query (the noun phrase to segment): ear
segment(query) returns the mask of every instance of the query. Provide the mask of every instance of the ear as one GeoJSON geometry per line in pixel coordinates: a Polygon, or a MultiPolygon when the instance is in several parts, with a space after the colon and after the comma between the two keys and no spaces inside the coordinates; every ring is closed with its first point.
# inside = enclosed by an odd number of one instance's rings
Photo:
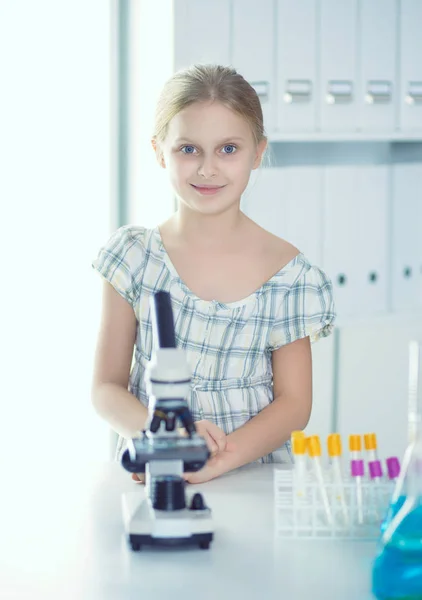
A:
{"type": "Polygon", "coordinates": [[[266,138],[262,139],[257,146],[256,153],[252,169],[257,169],[260,165],[265,151],[267,147],[268,143],[266,138]]]}
{"type": "Polygon", "coordinates": [[[162,168],[166,168],[166,166],[163,153],[160,147],[155,138],[151,138],[151,144],[156,155],[157,161],[162,168]]]}

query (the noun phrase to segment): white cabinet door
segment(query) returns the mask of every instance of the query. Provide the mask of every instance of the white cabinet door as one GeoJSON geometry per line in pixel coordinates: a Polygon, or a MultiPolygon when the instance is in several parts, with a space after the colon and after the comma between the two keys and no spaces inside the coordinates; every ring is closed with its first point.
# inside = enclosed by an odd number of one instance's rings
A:
{"type": "Polygon", "coordinates": [[[318,42],[320,50],[320,128],[322,132],[335,131],[356,131],[357,125],[356,90],[357,68],[356,62],[357,16],[357,0],[348,0],[344,3],[337,0],[320,0],[320,24],[318,42]]]}
{"type": "Polygon", "coordinates": [[[381,458],[396,455],[401,458],[407,443],[408,366],[408,344],[411,339],[422,339],[422,313],[411,319],[382,322],[344,328],[340,332],[337,412],[338,420],[338,430],[346,440],[349,434],[361,434],[374,431],[378,438],[381,458]]]}
{"type": "Polygon", "coordinates": [[[324,193],[324,218],[323,255],[322,266],[333,280],[334,290],[338,314],[341,319],[353,315],[367,316],[387,312],[388,300],[387,237],[388,233],[387,211],[388,203],[388,169],[384,166],[360,166],[358,167],[329,167],[325,170],[324,193]]]}
{"type": "Polygon", "coordinates": [[[272,133],[275,127],[275,119],[276,101],[274,81],[275,73],[275,45],[274,34],[275,0],[262,0],[258,3],[254,0],[233,0],[232,55],[231,64],[255,89],[260,99],[263,112],[265,129],[268,134],[272,133]]]}
{"type": "MultiPolygon", "coordinates": [[[[225,65],[230,64],[230,2],[224,0],[174,0],[174,66],[175,70],[187,67],[194,63],[214,63],[225,65]]],[[[151,48],[152,59],[156,48],[151,48]]],[[[159,31],[158,33],[157,44],[159,44],[159,31]]]]}
{"type": "Polygon", "coordinates": [[[358,129],[362,131],[376,131],[393,132],[395,128],[395,111],[397,95],[396,66],[397,42],[396,36],[397,22],[397,7],[396,0],[361,0],[360,7],[360,32],[359,71],[357,95],[358,117],[358,129]]]}
{"type": "Polygon", "coordinates": [[[316,20],[317,8],[317,0],[279,0],[277,14],[277,71],[276,78],[278,86],[278,127],[280,131],[288,132],[315,131],[316,125],[316,108],[318,100],[317,79],[317,49],[316,36],[317,24],[316,20]]]}
{"type": "Polygon", "coordinates": [[[422,130],[422,14],[422,2],[418,0],[401,0],[400,5],[401,9],[400,14],[400,117],[400,128],[405,131],[422,130]]]}

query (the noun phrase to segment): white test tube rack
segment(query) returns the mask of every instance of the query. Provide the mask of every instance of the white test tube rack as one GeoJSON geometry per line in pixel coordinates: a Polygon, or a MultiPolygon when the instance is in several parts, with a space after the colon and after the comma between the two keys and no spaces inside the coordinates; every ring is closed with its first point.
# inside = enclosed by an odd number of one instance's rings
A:
{"type": "Polygon", "coordinates": [[[359,512],[357,498],[356,482],[351,478],[345,478],[343,486],[349,517],[346,525],[344,519],[342,505],[336,495],[337,485],[330,481],[328,471],[325,480],[325,488],[328,496],[333,518],[333,523],[329,524],[317,480],[311,471],[306,471],[305,484],[305,493],[300,496],[295,493],[295,471],[277,468],[274,470],[275,520],[276,534],[281,537],[316,539],[353,539],[373,541],[380,537],[382,522],[387,515],[393,489],[392,482],[386,480],[372,481],[362,478],[363,522],[359,524],[359,512]]]}

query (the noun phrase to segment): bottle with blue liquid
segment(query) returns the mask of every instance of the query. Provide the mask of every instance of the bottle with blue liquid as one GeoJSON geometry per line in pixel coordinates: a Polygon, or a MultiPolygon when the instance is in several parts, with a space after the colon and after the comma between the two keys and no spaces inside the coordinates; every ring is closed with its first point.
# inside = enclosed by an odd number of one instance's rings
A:
{"type": "Polygon", "coordinates": [[[377,553],[372,569],[372,592],[378,600],[422,600],[422,427],[421,423],[422,405],[422,344],[412,341],[410,345],[409,378],[409,438],[410,442],[405,454],[392,498],[387,517],[383,525],[377,553]]]}

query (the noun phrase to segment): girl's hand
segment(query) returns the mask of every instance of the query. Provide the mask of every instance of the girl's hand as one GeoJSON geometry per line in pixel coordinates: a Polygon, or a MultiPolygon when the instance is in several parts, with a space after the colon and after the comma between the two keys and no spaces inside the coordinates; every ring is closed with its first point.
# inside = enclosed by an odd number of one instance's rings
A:
{"type": "MultiPolygon", "coordinates": [[[[195,421],[196,430],[198,434],[204,438],[210,452],[211,456],[203,468],[197,472],[184,474],[185,480],[190,483],[202,483],[210,480],[216,477],[225,470],[221,471],[220,464],[225,455],[231,452],[235,449],[235,445],[228,440],[227,436],[223,430],[212,422],[205,420],[195,421]]],[[[141,474],[132,474],[132,479],[137,483],[142,484],[145,480],[145,475],[141,474]]],[[[185,435],[186,433],[183,429],[185,435]]]]}
{"type": "Polygon", "coordinates": [[[216,456],[219,452],[230,451],[231,442],[228,442],[227,436],[223,430],[212,422],[205,420],[195,421],[197,433],[204,438],[212,457],[216,456]]]}

